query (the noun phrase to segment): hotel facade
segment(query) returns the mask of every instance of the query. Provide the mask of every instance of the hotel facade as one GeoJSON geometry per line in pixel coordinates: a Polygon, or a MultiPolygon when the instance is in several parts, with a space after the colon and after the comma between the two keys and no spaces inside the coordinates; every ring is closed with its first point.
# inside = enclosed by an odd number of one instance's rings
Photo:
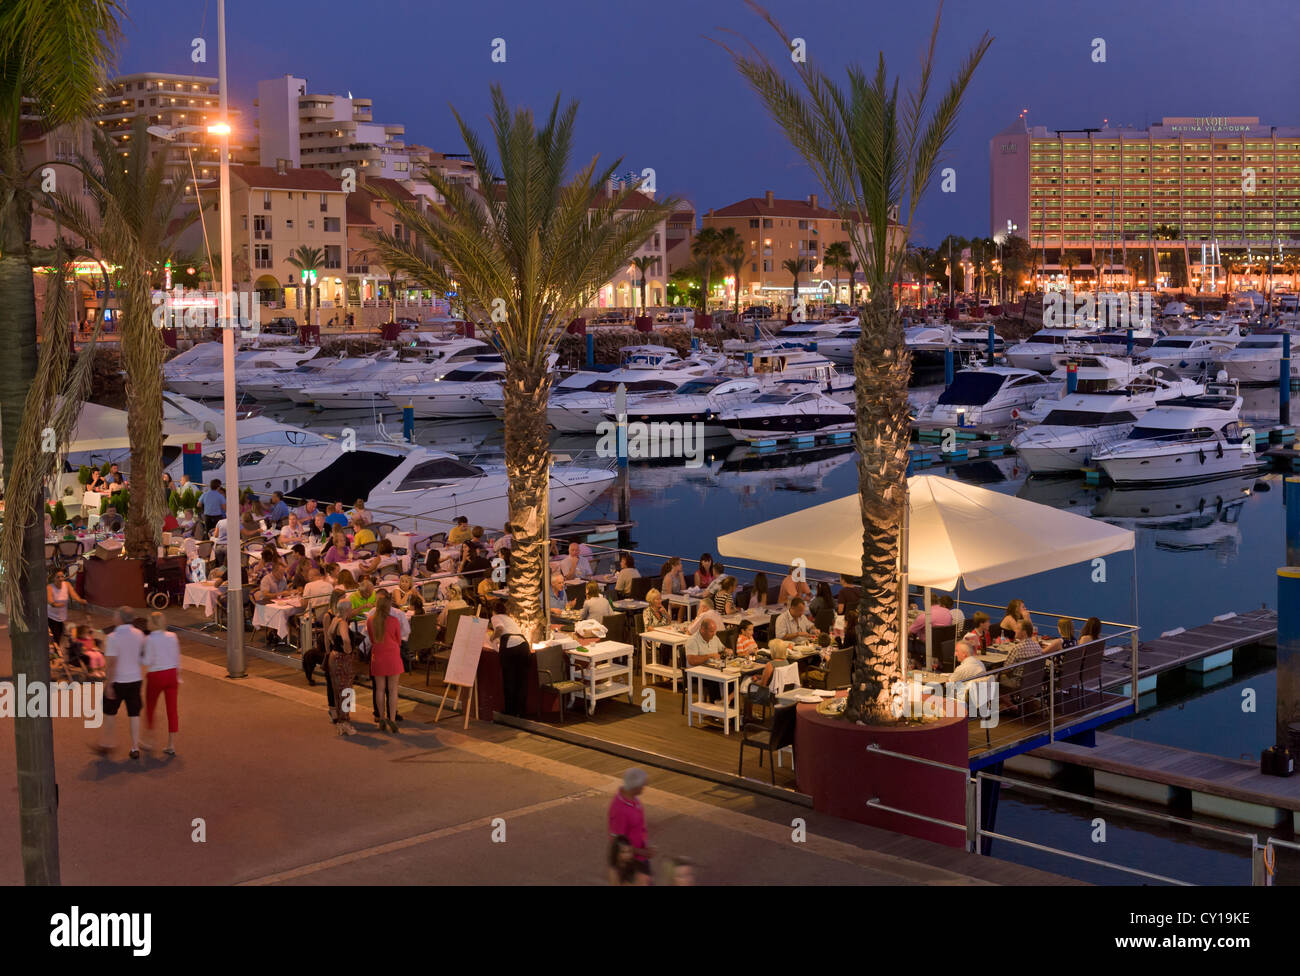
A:
{"type": "Polygon", "coordinates": [[[1223,263],[1201,255],[1232,253],[1249,262],[1281,262],[1300,252],[1300,126],[1282,127],[1264,124],[1256,117],[1166,117],[1144,130],[1125,128],[1052,130],[1018,121],[990,140],[990,227],[993,234],[1012,232],[1027,239],[1050,277],[1062,271],[1062,254],[1075,274],[1097,272],[1161,279],[1170,253],[1181,253],[1192,286],[1218,275],[1223,263]]]}

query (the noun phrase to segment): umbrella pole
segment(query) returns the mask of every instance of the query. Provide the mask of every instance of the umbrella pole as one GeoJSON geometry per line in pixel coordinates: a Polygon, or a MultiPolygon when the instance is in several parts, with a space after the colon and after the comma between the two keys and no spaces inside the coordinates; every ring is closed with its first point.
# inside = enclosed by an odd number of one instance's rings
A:
{"type": "Polygon", "coordinates": [[[931,615],[932,593],[930,586],[923,587],[925,624],[926,658],[926,670],[933,670],[932,623],[931,615]]]}
{"type": "Polygon", "coordinates": [[[905,485],[905,499],[903,504],[899,538],[899,554],[900,584],[898,612],[899,616],[898,634],[899,646],[899,680],[906,684],[908,676],[908,632],[907,615],[909,587],[908,581],[909,559],[910,493],[905,485]]]}

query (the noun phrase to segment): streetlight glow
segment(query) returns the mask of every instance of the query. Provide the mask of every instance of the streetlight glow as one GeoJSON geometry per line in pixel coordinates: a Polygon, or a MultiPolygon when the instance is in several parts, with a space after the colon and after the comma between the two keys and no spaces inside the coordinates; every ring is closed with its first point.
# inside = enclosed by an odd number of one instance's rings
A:
{"type": "Polygon", "coordinates": [[[207,132],[212,135],[223,136],[229,136],[232,131],[230,125],[225,122],[217,122],[208,125],[207,132]]]}

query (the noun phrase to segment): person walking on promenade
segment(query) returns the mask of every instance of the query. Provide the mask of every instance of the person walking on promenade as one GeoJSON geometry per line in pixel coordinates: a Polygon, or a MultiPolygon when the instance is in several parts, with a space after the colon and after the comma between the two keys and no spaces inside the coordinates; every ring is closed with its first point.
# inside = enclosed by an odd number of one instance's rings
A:
{"type": "Polygon", "coordinates": [[[387,590],[379,590],[376,595],[375,606],[366,622],[371,645],[370,669],[373,682],[377,723],[380,728],[397,734],[400,730],[396,724],[399,680],[404,670],[400,649],[406,617],[392,608],[391,596],[387,590]]]}
{"type": "Polygon", "coordinates": [[[126,704],[131,739],[130,758],[139,759],[141,696],[145,635],[134,626],[135,612],[129,607],[122,606],[118,611],[118,624],[105,641],[106,672],[104,694],[104,708],[105,716],[101,731],[101,738],[97,750],[102,756],[112,752],[115,738],[115,718],[121,705],[126,704]]]}
{"type": "Polygon", "coordinates": [[[338,726],[338,735],[355,735],[357,731],[350,720],[355,708],[353,681],[358,658],[352,642],[349,621],[354,611],[343,589],[336,589],[331,596],[329,606],[324,618],[324,639],[328,652],[326,661],[328,690],[330,695],[330,718],[338,726]]]}
{"type": "Polygon", "coordinates": [[[165,615],[161,612],[153,612],[149,619],[150,632],[145,641],[144,665],[147,673],[145,712],[145,727],[152,732],[154,712],[160,695],[165,695],[168,726],[167,744],[163,751],[170,756],[175,756],[175,737],[179,730],[178,697],[180,678],[180,648],[177,636],[169,630],[165,615]]]}
{"type": "Polygon", "coordinates": [[[631,768],[625,772],[622,785],[616,792],[611,802],[608,813],[608,841],[621,837],[626,838],[633,848],[633,855],[641,871],[650,876],[650,857],[655,853],[649,845],[644,811],[640,797],[648,781],[647,773],[639,768],[631,768]]]}

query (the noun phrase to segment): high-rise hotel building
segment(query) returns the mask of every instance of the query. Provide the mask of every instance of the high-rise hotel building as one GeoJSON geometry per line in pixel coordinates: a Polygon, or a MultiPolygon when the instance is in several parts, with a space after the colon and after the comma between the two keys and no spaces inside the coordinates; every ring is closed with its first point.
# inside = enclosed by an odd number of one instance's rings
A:
{"type": "Polygon", "coordinates": [[[1063,248],[1079,272],[1108,265],[1118,274],[1126,267],[1138,271],[1146,257],[1156,260],[1154,251],[1181,250],[1192,275],[1200,274],[1202,247],[1258,255],[1294,253],[1300,248],[1300,128],[1263,125],[1257,117],[1168,117],[1146,129],[1115,128],[1054,131],[1019,120],[990,140],[991,202],[990,220],[993,233],[1006,232],[1009,224],[1037,250],[1045,248],[1048,273],[1059,270],[1063,248]]]}

